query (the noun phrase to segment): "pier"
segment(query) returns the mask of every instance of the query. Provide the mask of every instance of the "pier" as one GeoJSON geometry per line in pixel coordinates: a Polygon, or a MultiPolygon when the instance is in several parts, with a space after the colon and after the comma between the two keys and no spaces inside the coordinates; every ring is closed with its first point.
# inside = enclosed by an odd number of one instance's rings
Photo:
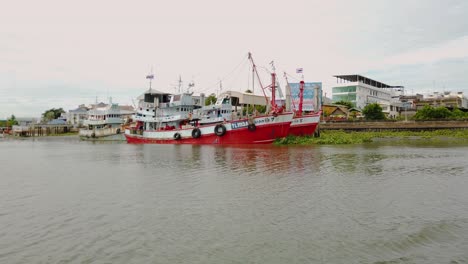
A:
{"type": "Polygon", "coordinates": [[[13,126],[11,133],[14,136],[28,137],[45,136],[57,135],[72,132],[73,125],[57,125],[37,124],[39,125],[21,126],[13,126]]]}

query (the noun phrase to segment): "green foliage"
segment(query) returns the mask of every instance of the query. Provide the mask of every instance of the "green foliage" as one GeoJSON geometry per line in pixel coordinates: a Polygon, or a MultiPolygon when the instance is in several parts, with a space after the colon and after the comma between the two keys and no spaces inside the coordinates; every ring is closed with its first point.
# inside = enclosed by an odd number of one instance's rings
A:
{"type": "Polygon", "coordinates": [[[443,139],[446,140],[468,141],[468,130],[464,129],[456,129],[454,130],[446,129],[441,130],[427,131],[392,131],[370,132],[346,132],[341,130],[329,131],[321,131],[320,137],[318,138],[308,136],[306,137],[299,137],[289,136],[285,138],[277,139],[275,142],[276,145],[319,145],[356,144],[372,142],[376,139],[388,138],[394,141],[403,141],[420,139],[436,141],[443,139]]]}
{"type": "Polygon", "coordinates": [[[13,125],[17,125],[19,124],[14,115],[10,115],[12,116],[6,120],[4,120],[0,121],[0,127],[12,127],[13,125]]]}
{"type": "Polygon", "coordinates": [[[468,119],[468,112],[464,112],[457,108],[456,108],[452,110],[452,118],[457,119],[468,119]]]}
{"type": "Polygon", "coordinates": [[[206,106],[213,104],[217,101],[216,95],[213,93],[211,94],[206,98],[205,103],[206,106]]]}
{"type": "Polygon", "coordinates": [[[10,115],[12,116],[6,120],[0,121],[0,127],[10,127],[14,125],[18,125],[18,121],[17,121],[15,116],[14,115],[10,115]]]}
{"type": "Polygon", "coordinates": [[[385,118],[385,116],[382,110],[382,107],[377,103],[373,103],[365,106],[362,112],[365,117],[365,119],[370,120],[384,120],[385,118]]]}
{"type": "Polygon", "coordinates": [[[467,119],[468,117],[468,113],[464,112],[457,108],[456,108],[452,111],[451,111],[445,107],[439,107],[435,108],[428,105],[425,105],[423,108],[417,111],[414,117],[414,119],[419,120],[424,120],[445,119],[467,119]]]}
{"type": "Polygon", "coordinates": [[[352,102],[343,100],[341,100],[336,102],[333,104],[349,107],[347,108],[352,108],[354,106],[352,102]]]}
{"type": "Polygon", "coordinates": [[[255,110],[259,113],[265,113],[266,111],[266,106],[259,105],[255,105],[255,107],[252,105],[250,105],[246,107],[243,107],[242,112],[243,110],[243,115],[246,115],[247,113],[252,114],[254,111],[255,110]]]}
{"type": "Polygon", "coordinates": [[[7,120],[6,124],[9,128],[10,127],[14,125],[18,125],[18,121],[17,121],[15,116],[14,115],[10,115],[12,116],[7,120]]]}
{"type": "Polygon", "coordinates": [[[62,113],[66,113],[65,112],[62,108],[55,109],[57,108],[53,108],[46,111],[42,114],[42,117],[43,121],[49,121],[55,119],[56,119],[61,116],[62,113]]]}

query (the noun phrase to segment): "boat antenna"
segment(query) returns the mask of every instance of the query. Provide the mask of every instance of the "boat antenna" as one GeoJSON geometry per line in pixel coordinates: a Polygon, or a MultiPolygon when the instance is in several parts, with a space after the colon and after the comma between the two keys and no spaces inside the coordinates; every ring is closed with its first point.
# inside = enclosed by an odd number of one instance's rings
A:
{"type": "Polygon", "coordinates": [[[151,68],[151,70],[150,75],[149,73],[146,77],[146,79],[149,79],[149,89],[151,92],[152,86],[152,80],[154,79],[153,68],[152,66],[151,68]]]}
{"type": "Polygon", "coordinates": [[[181,93],[182,82],[181,75],[179,75],[178,86],[178,93],[181,93]]]}
{"type": "Polygon", "coordinates": [[[188,84],[187,93],[190,93],[190,89],[194,89],[192,88],[196,85],[195,84],[193,81],[188,84]]]}
{"type": "Polygon", "coordinates": [[[221,92],[223,88],[222,87],[222,80],[220,80],[218,89],[217,90],[217,98],[221,92]]]}

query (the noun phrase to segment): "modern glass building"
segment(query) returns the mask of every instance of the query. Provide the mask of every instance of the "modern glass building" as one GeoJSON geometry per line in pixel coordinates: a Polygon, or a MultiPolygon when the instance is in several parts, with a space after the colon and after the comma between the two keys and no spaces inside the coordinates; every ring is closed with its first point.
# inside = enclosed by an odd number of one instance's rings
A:
{"type": "Polygon", "coordinates": [[[372,103],[376,103],[380,104],[384,112],[390,113],[392,110],[391,104],[394,98],[403,93],[404,86],[393,86],[359,75],[335,75],[338,84],[332,88],[332,102],[344,101],[348,101],[354,104],[355,108],[362,109],[367,105],[372,103]]]}

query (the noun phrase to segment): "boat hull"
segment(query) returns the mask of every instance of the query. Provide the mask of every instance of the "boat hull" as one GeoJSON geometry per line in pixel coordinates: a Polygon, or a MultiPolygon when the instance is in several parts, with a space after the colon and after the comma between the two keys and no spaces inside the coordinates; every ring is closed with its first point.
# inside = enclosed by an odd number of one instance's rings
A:
{"type": "Polygon", "coordinates": [[[313,114],[303,115],[299,117],[294,117],[292,121],[291,126],[289,131],[289,135],[294,136],[310,136],[314,134],[318,126],[320,119],[320,113],[315,113],[313,114]]]}
{"type": "Polygon", "coordinates": [[[267,116],[257,117],[253,119],[256,129],[248,128],[248,119],[244,119],[222,123],[225,129],[224,135],[217,135],[215,132],[215,127],[221,125],[207,125],[198,127],[201,133],[200,137],[194,138],[191,133],[196,128],[178,129],[167,131],[143,131],[139,133],[130,129],[125,130],[125,136],[128,143],[139,144],[224,144],[228,145],[237,144],[266,144],[271,143],[276,139],[288,136],[290,126],[292,119],[292,113],[286,113],[275,116],[267,116]],[[180,139],[176,139],[176,134],[180,135],[180,139]]]}
{"type": "Polygon", "coordinates": [[[94,139],[107,138],[110,140],[126,140],[122,137],[121,132],[121,128],[119,127],[114,127],[110,128],[102,128],[90,130],[88,129],[80,129],[79,131],[79,135],[81,139],[94,139]]]}

